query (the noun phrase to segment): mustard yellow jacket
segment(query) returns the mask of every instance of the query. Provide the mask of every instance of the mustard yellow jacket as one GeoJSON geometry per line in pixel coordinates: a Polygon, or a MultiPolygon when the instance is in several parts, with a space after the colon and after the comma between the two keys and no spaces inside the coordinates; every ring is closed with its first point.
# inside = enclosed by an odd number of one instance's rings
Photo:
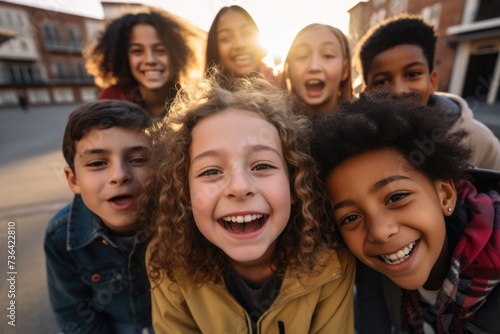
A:
{"type": "MultiPolygon", "coordinates": [[[[355,272],[355,261],[348,251],[340,249],[324,251],[322,254],[324,261],[328,264],[319,275],[297,279],[286,273],[279,295],[257,323],[258,333],[272,334],[309,333],[332,333],[349,334],[354,333],[353,291],[355,272]]],[[[207,283],[197,288],[188,280],[178,283],[173,283],[165,279],[158,286],[152,281],[152,309],[153,327],[156,334],[184,334],[195,333],[218,334],[230,334],[251,333],[251,323],[248,314],[233,297],[222,282],[217,284],[207,283]]]]}

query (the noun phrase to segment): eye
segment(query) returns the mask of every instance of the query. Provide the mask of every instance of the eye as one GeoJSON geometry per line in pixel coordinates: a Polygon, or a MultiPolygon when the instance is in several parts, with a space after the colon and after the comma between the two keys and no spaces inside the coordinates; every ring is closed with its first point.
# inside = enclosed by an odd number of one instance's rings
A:
{"type": "Polygon", "coordinates": [[[139,157],[135,157],[130,159],[129,162],[130,163],[134,165],[145,165],[148,161],[149,160],[145,157],[141,157],[143,156],[139,157]]]}
{"type": "Polygon", "coordinates": [[[350,223],[352,223],[360,219],[360,215],[356,214],[350,214],[346,216],[345,216],[338,220],[340,226],[344,228],[348,227],[346,226],[349,225],[353,225],[350,223]]]}
{"type": "Polygon", "coordinates": [[[223,172],[217,169],[211,168],[213,169],[208,169],[203,171],[203,172],[198,175],[200,177],[205,177],[221,175],[222,173],[223,172]]]}
{"type": "Polygon", "coordinates": [[[335,57],[335,55],[333,54],[324,54],[323,57],[327,59],[334,59],[335,57]]]}
{"type": "Polygon", "coordinates": [[[411,71],[407,73],[407,77],[412,78],[416,78],[423,74],[422,73],[421,71],[411,71]]]}
{"type": "Polygon", "coordinates": [[[140,55],[142,53],[142,49],[138,48],[132,48],[128,50],[129,54],[136,55],[140,55]]]}
{"type": "Polygon", "coordinates": [[[105,161],[95,160],[97,161],[91,161],[84,166],[94,168],[102,167],[107,165],[107,162],[105,161]]]}
{"type": "Polygon", "coordinates": [[[405,198],[410,194],[408,193],[398,193],[390,195],[386,202],[386,204],[393,204],[399,201],[400,201],[405,198]]]}
{"type": "Polygon", "coordinates": [[[370,86],[373,87],[377,87],[388,84],[389,82],[389,80],[385,79],[380,79],[378,80],[374,80],[370,86]]]}
{"type": "Polygon", "coordinates": [[[268,164],[260,164],[256,165],[256,166],[252,168],[252,170],[259,171],[274,169],[275,169],[275,167],[268,164]]]}

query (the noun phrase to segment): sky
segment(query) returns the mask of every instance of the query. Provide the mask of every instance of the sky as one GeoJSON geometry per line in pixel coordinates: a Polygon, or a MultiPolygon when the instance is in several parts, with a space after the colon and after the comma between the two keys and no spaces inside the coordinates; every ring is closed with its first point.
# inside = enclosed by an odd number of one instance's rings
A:
{"type": "MultiPolygon", "coordinates": [[[[246,9],[255,20],[259,28],[261,41],[271,54],[285,56],[292,41],[298,31],[310,23],[322,23],[331,25],[340,29],[347,35],[348,31],[349,17],[347,11],[360,1],[358,0],[137,0],[133,1],[127,0],[116,1],[112,0],[105,0],[109,2],[125,2],[142,3],[162,8],[184,18],[204,30],[208,30],[214,17],[221,7],[236,4],[246,9]]],[[[19,3],[51,10],[83,15],[94,18],[103,18],[103,12],[99,0],[8,0],[8,2],[19,3]]]]}

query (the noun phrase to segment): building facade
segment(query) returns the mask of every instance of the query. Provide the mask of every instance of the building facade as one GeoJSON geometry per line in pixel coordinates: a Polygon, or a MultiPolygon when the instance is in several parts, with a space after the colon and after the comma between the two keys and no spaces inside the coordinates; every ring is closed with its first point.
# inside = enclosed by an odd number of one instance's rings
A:
{"type": "Polygon", "coordinates": [[[500,79],[500,1],[493,0],[370,0],[361,2],[349,10],[350,18],[349,36],[354,50],[358,41],[370,27],[387,18],[402,12],[420,14],[435,27],[438,40],[436,45],[435,66],[439,78],[438,90],[451,92],[460,95],[473,102],[486,102],[491,104],[500,101],[499,83],[500,79]]]}
{"type": "Polygon", "coordinates": [[[0,106],[9,106],[18,104],[19,98],[24,97],[30,105],[69,103],[88,101],[96,98],[99,89],[94,85],[93,78],[87,74],[82,52],[90,32],[100,28],[102,24],[100,20],[38,8],[0,1],[0,41],[4,41],[0,45],[0,106]]]}

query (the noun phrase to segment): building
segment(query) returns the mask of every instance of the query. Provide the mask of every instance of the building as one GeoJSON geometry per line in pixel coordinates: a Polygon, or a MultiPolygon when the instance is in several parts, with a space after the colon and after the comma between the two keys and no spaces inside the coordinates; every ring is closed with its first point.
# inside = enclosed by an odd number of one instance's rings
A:
{"type": "Polygon", "coordinates": [[[435,68],[439,76],[438,90],[451,92],[465,97],[470,103],[485,102],[491,103],[500,102],[499,84],[500,80],[500,58],[498,57],[500,48],[500,2],[495,0],[411,0],[371,0],[360,2],[349,10],[350,16],[349,38],[353,48],[365,32],[373,25],[384,19],[402,12],[420,14],[428,21],[434,25],[438,39],[436,46],[435,68]]]}
{"type": "Polygon", "coordinates": [[[31,105],[43,104],[81,102],[97,98],[98,88],[94,85],[93,78],[87,74],[82,53],[83,48],[88,39],[89,32],[102,24],[100,20],[33,7],[0,1],[0,31],[9,30],[11,36],[0,45],[0,106],[17,105],[19,96],[24,96],[31,105]]]}

